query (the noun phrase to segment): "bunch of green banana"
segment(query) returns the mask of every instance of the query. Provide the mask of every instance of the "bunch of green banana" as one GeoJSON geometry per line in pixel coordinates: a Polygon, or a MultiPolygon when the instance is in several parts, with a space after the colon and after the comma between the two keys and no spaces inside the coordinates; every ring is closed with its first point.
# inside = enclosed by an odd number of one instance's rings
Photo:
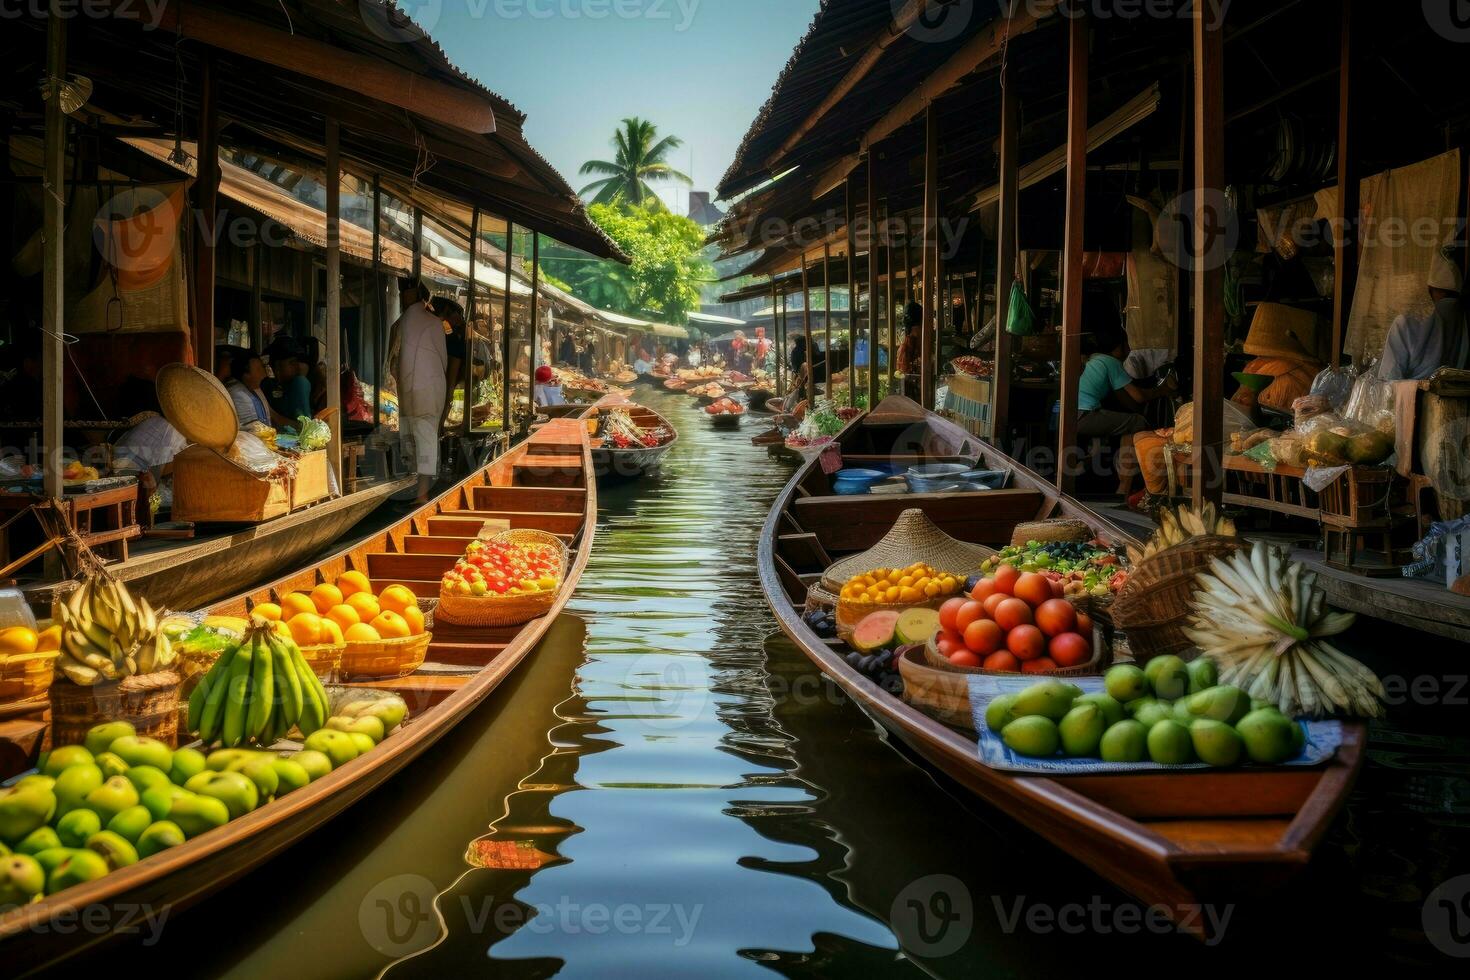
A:
{"type": "Polygon", "coordinates": [[[1176,509],[1162,508],[1157,515],[1159,527],[1142,549],[1129,546],[1128,552],[1130,563],[1135,567],[1144,560],[1196,537],[1209,536],[1236,537],[1237,531],[1234,522],[1218,512],[1213,503],[1207,501],[1199,512],[1186,505],[1176,509]]]}
{"type": "Polygon", "coordinates": [[[160,618],[144,597],[134,598],[125,585],[108,576],[99,574],[90,577],[63,599],[53,602],[53,621],[62,627],[61,647],[56,662],[57,672],[76,684],[87,686],[167,669],[176,659],[171,643],[161,628],[160,618]]]}
{"type": "Polygon", "coordinates": [[[249,628],[239,644],[226,649],[191,694],[189,701],[188,726],[206,745],[218,742],[231,749],[253,742],[264,747],[273,744],[295,727],[305,736],[323,727],[328,716],[328,695],[294,641],[281,635],[273,625],[258,621],[249,628]]]}

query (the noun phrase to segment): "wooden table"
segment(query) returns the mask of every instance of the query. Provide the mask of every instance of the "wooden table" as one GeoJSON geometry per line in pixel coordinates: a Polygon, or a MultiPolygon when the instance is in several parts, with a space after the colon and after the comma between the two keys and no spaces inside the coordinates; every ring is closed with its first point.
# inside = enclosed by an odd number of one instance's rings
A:
{"type": "MultiPolygon", "coordinates": [[[[105,558],[126,562],[128,555],[128,542],[142,536],[142,530],[137,519],[138,486],[135,480],[122,485],[94,491],[66,492],[62,500],[63,516],[85,544],[105,558]]],[[[0,522],[46,498],[30,493],[0,493],[0,522]]],[[[0,566],[10,562],[9,530],[0,528],[0,566]]],[[[75,555],[69,555],[68,560],[74,563],[75,555]]]]}

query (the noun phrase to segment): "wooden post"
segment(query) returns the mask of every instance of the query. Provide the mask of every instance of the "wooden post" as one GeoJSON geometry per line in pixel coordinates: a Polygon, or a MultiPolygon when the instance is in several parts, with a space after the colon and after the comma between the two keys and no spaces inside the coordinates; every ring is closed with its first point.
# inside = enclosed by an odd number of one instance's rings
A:
{"type": "Polygon", "coordinates": [[[1073,464],[1078,442],[1078,388],[1082,368],[1081,353],[1087,141],[1089,24],[1080,10],[1074,11],[1068,22],[1070,56],[1068,90],[1068,137],[1066,151],[1066,186],[1064,248],[1062,260],[1062,318],[1060,408],[1058,423],[1057,486],[1065,492],[1070,492],[1076,482],[1073,464]]]}
{"type": "Polygon", "coordinates": [[[463,366],[464,406],[462,425],[462,436],[466,441],[470,438],[473,427],[472,417],[474,380],[473,375],[473,325],[476,317],[477,305],[477,265],[479,245],[480,209],[477,204],[472,210],[470,235],[469,276],[465,320],[465,354],[463,366]]]}
{"type": "Polygon", "coordinates": [[[373,199],[372,264],[376,316],[374,327],[374,361],[375,365],[373,410],[375,431],[381,426],[381,398],[386,357],[386,300],[381,265],[381,185],[379,176],[375,174],[372,187],[373,199]]]}
{"type": "Polygon", "coordinates": [[[804,299],[803,310],[803,326],[805,341],[805,361],[807,368],[806,398],[810,408],[815,399],[815,384],[814,375],[815,363],[811,325],[811,299],[808,267],[805,252],[801,257],[802,270],[802,287],[804,299]]]}
{"type": "Polygon", "coordinates": [[[1224,205],[1224,32],[1220,22],[1221,0],[1199,0],[1195,9],[1193,28],[1194,46],[1195,191],[1194,236],[1194,340],[1195,414],[1192,479],[1192,499],[1196,509],[1208,500],[1218,505],[1223,493],[1224,309],[1221,300],[1224,276],[1223,261],[1214,262],[1211,236],[1223,233],[1226,215],[1214,211],[1224,205]]]}
{"type": "MultiPolygon", "coordinates": [[[[64,444],[63,393],[65,306],[64,277],[65,169],[69,124],[61,104],[61,86],[66,76],[67,46],[67,19],[60,14],[60,0],[49,0],[46,84],[50,95],[45,104],[45,133],[43,191],[43,229],[42,364],[42,462],[44,492],[48,497],[61,499],[64,492],[62,448],[64,444]]],[[[55,549],[50,550],[46,564],[47,578],[57,577],[62,569],[55,549]]]]}
{"type": "Polygon", "coordinates": [[[1359,269],[1359,220],[1361,190],[1358,162],[1354,93],[1355,71],[1353,24],[1354,0],[1342,0],[1340,7],[1340,51],[1337,173],[1338,187],[1338,226],[1335,230],[1335,262],[1334,309],[1331,345],[1331,367],[1340,367],[1359,269]]]}
{"type": "Polygon", "coordinates": [[[926,410],[934,407],[934,380],[939,291],[938,204],[938,124],[936,106],[931,102],[925,109],[925,152],[924,211],[922,225],[922,286],[919,291],[924,310],[920,341],[920,403],[926,410]]]}
{"type": "Polygon", "coordinates": [[[1000,81],[1002,89],[999,152],[999,211],[996,248],[996,333],[994,342],[995,364],[992,379],[993,410],[992,415],[992,443],[1005,453],[1011,452],[1009,433],[1009,389],[1011,377],[1011,336],[1006,329],[1009,312],[1010,291],[1016,275],[1018,239],[1019,157],[1019,94],[1011,78],[1011,69],[1007,66],[1001,70],[1000,81]]]}
{"type": "Polygon", "coordinates": [[[826,396],[830,399],[833,393],[832,349],[832,320],[833,316],[831,276],[832,270],[830,244],[824,244],[823,253],[823,277],[825,298],[824,325],[825,346],[824,353],[826,396]]]}
{"type": "Polygon", "coordinates": [[[213,373],[215,264],[217,240],[219,168],[218,155],[219,122],[215,91],[214,58],[206,52],[201,59],[195,200],[197,214],[194,293],[195,297],[195,319],[193,333],[195,364],[213,373]]]}
{"type": "Polygon", "coordinates": [[[534,375],[540,350],[539,339],[539,232],[532,229],[532,261],[531,294],[529,301],[530,325],[529,333],[531,349],[529,364],[532,376],[529,385],[528,408],[526,432],[535,416],[534,393],[534,375]]]}
{"type": "Polygon", "coordinates": [[[845,183],[845,196],[847,227],[847,273],[849,297],[848,346],[849,366],[849,407],[856,407],[858,381],[855,341],[857,334],[858,304],[858,293],[855,270],[857,243],[855,223],[855,203],[853,199],[853,181],[850,176],[845,183]]]}
{"type": "Polygon", "coordinates": [[[251,282],[251,303],[252,347],[257,350],[264,348],[264,328],[262,267],[265,254],[265,246],[257,240],[248,253],[251,282]]]}
{"type": "Polygon", "coordinates": [[[897,272],[892,234],[886,234],[893,231],[891,224],[891,196],[884,209],[885,227],[885,262],[887,274],[887,287],[885,291],[885,318],[887,322],[887,341],[888,363],[887,370],[888,390],[890,394],[895,394],[896,363],[898,346],[897,323],[895,312],[895,299],[897,295],[897,272]]]}
{"type": "MultiPolygon", "coordinates": [[[[416,281],[420,279],[422,272],[423,212],[419,207],[413,207],[411,275],[416,281]]],[[[423,297],[419,297],[422,302],[423,297]]]]}
{"type": "Polygon", "coordinates": [[[512,271],[515,227],[513,222],[507,220],[506,228],[505,271],[502,334],[502,410],[502,433],[508,439],[512,429],[512,408],[513,354],[511,322],[512,304],[511,294],[512,286],[512,271]]]}
{"type": "Polygon", "coordinates": [[[326,308],[327,406],[330,412],[328,423],[331,430],[331,441],[328,452],[329,465],[336,478],[339,493],[345,486],[342,465],[342,433],[340,373],[341,369],[341,292],[340,201],[341,179],[340,156],[340,130],[338,121],[330,116],[326,121],[325,146],[326,213],[326,308]]]}
{"type": "Polygon", "coordinates": [[[778,362],[785,381],[785,386],[777,389],[783,397],[789,395],[789,390],[792,380],[790,376],[789,357],[789,293],[783,288],[780,299],[780,357],[778,362]]]}
{"type": "Polygon", "coordinates": [[[777,394],[784,394],[782,383],[782,362],[784,358],[784,352],[780,344],[780,335],[778,318],[779,296],[774,275],[769,276],[772,302],[771,341],[778,351],[775,375],[775,390],[777,394]]]}
{"type": "Polygon", "coordinates": [[[877,194],[876,183],[877,155],[870,152],[868,156],[866,203],[868,222],[868,276],[869,310],[867,326],[869,371],[868,376],[868,410],[872,411],[878,405],[879,339],[878,331],[879,315],[877,194]]]}

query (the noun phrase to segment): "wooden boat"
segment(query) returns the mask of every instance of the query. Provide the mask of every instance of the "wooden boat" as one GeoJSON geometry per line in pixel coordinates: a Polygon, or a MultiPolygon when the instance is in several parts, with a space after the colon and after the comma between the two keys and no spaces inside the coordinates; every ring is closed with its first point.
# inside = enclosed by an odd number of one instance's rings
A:
{"type": "MultiPolygon", "coordinates": [[[[270,521],[218,531],[193,540],[135,544],[127,560],[108,566],[112,574],[161,608],[191,610],[244,589],[283,567],[294,567],[327,548],[394,495],[415,486],[415,477],[383,482],[270,521]]],[[[35,608],[49,608],[56,582],[25,587],[27,598],[35,608]]]]}
{"type": "Polygon", "coordinates": [[[591,554],[596,524],[596,489],[585,426],[570,420],[550,423],[513,450],[417,512],[355,548],[284,577],[269,586],[219,603],[208,611],[224,615],[244,615],[251,604],[335,578],[349,568],[366,572],[376,590],[396,582],[408,585],[420,596],[436,596],[439,580],[490,518],[507,520],[513,528],[535,528],[559,535],[570,549],[570,563],[552,609],[545,616],[519,627],[461,627],[435,623],[426,667],[406,677],[350,685],[400,693],[410,705],[410,720],[372,751],[315,782],[222,827],[114,873],[0,917],[0,956],[12,976],[48,966],[118,934],[115,926],[129,909],[180,910],[227,884],[309,835],[420,756],[487,697],[532,651],[574,591],[591,554]],[[101,907],[111,928],[104,930],[74,929],[76,909],[101,907]]]}
{"type": "Polygon", "coordinates": [[[662,415],[650,408],[623,400],[604,400],[594,407],[599,410],[606,408],[616,408],[627,412],[634,423],[645,429],[664,427],[674,435],[668,441],[658,446],[618,448],[604,441],[595,440],[591,455],[598,480],[634,479],[657,469],[668,452],[677,444],[679,436],[676,428],[662,415]]]}
{"type": "Polygon", "coordinates": [[[745,414],[743,411],[736,413],[721,413],[708,416],[713,428],[727,430],[740,428],[745,414]]]}
{"type": "MultiPolygon", "coordinates": [[[[1342,805],[1365,759],[1365,728],[1346,724],[1343,744],[1332,762],[1320,767],[1071,776],[1020,776],[981,765],[973,735],[946,725],[878,687],[846,664],[840,644],[822,639],[801,620],[808,588],[833,561],[870,548],[886,534],[903,510],[916,507],[953,537],[994,547],[1007,546],[1015,523],[1062,516],[1085,520],[1100,536],[1117,543],[1130,540],[1124,531],[1065,496],[1029,470],[952,424],[899,397],[849,425],[839,436],[845,466],[914,465],[921,462],[965,462],[1012,473],[1008,489],[979,492],[877,496],[835,496],[821,466],[812,459],[795,474],[769,514],[759,545],[758,563],[763,591],[784,632],[877,722],[927,763],[967,790],[1030,827],[1045,828],[1046,838],[1147,904],[1167,908],[1180,929],[1209,940],[1207,921],[1193,913],[1201,903],[1235,901],[1272,892],[1305,867],[1342,805]]],[[[911,661],[902,665],[906,681],[912,683],[911,661]]]]}

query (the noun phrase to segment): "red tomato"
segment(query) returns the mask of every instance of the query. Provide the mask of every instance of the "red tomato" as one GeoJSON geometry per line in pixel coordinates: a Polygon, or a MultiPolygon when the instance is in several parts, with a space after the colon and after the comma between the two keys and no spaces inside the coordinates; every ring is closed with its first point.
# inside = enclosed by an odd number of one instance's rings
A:
{"type": "Polygon", "coordinates": [[[989,619],[979,619],[969,625],[964,634],[964,644],[969,650],[982,657],[992,654],[1004,646],[1005,634],[995,622],[989,619]]]}
{"type": "Polygon", "coordinates": [[[1042,657],[1037,659],[1026,662],[1022,664],[1022,672],[1029,674],[1041,674],[1054,672],[1058,669],[1058,665],[1049,658],[1042,657]]]}
{"type": "Polygon", "coordinates": [[[1007,649],[1021,661],[1030,661],[1041,657],[1046,651],[1046,641],[1040,630],[1032,625],[1021,625],[1010,631],[1006,638],[1007,649]]]}
{"type": "Polygon", "coordinates": [[[1035,615],[1036,623],[1047,637],[1055,637],[1074,631],[1077,625],[1077,617],[1075,609],[1072,604],[1064,599],[1053,598],[1046,601],[1037,608],[1035,615]]]}
{"type": "Polygon", "coordinates": [[[994,619],[1001,628],[1008,633],[1020,626],[1032,624],[1034,620],[1032,608],[1023,600],[1018,598],[1006,598],[997,605],[994,615],[994,619]]]}
{"type": "Polygon", "coordinates": [[[1063,581],[1059,577],[1050,579],[1053,597],[1056,598],[1064,598],[1065,594],[1065,589],[1063,581]]]}
{"type": "Polygon", "coordinates": [[[986,599],[983,603],[983,608],[986,615],[990,618],[994,619],[996,610],[1000,604],[1011,597],[1004,593],[996,592],[986,599]]]}
{"type": "Polygon", "coordinates": [[[1014,596],[1021,599],[1034,608],[1053,598],[1051,584],[1045,576],[1035,573],[1025,573],[1018,578],[1012,591],[1014,596]]]}
{"type": "Polygon", "coordinates": [[[942,656],[949,657],[957,648],[956,643],[942,632],[935,642],[936,649],[942,656]]]}
{"type": "Polygon", "coordinates": [[[971,592],[971,598],[982,603],[996,592],[995,582],[991,579],[981,578],[971,592]]]}
{"type": "Polygon", "coordinates": [[[1050,657],[1058,665],[1064,668],[1080,666],[1091,660],[1094,651],[1091,639],[1074,632],[1067,632],[1053,637],[1050,641],[1048,651],[1050,657]]]}
{"type": "Polygon", "coordinates": [[[955,666],[975,668],[979,668],[982,663],[979,657],[967,650],[960,650],[949,657],[950,663],[955,666]]]}
{"type": "Polygon", "coordinates": [[[972,601],[966,601],[957,612],[955,619],[955,632],[962,634],[975,622],[985,618],[985,610],[982,604],[972,601]]]}
{"type": "Polygon", "coordinates": [[[1020,672],[1021,664],[1014,655],[1007,651],[999,651],[984,659],[983,666],[989,670],[1008,672],[1020,672]]]}
{"type": "Polygon", "coordinates": [[[1019,572],[1015,567],[1008,564],[1003,564],[997,568],[993,578],[994,586],[996,591],[1008,595],[1012,595],[1015,586],[1020,576],[1019,572]]]}
{"type": "Polygon", "coordinates": [[[1076,626],[1076,631],[1090,638],[1093,634],[1094,630],[1094,624],[1089,614],[1079,611],[1076,614],[1077,625],[1076,626]]]}
{"type": "Polygon", "coordinates": [[[939,611],[939,619],[942,628],[949,631],[956,632],[960,631],[956,621],[956,613],[968,602],[963,598],[958,597],[947,600],[941,607],[939,611]]]}

